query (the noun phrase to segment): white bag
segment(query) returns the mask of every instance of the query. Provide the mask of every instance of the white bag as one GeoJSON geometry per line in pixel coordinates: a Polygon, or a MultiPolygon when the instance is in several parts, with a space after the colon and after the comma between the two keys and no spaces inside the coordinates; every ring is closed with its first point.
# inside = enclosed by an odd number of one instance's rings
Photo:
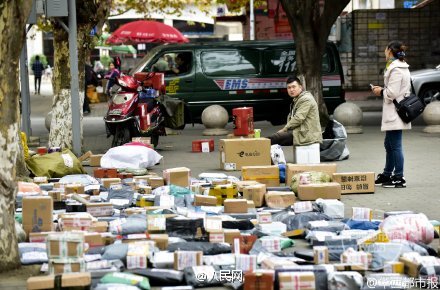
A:
{"type": "Polygon", "coordinates": [[[104,155],[101,160],[101,168],[132,168],[136,169],[143,168],[148,168],[153,166],[159,162],[163,157],[154,150],[145,146],[129,145],[125,146],[120,146],[109,149],[104,155]]]}
{"type": "Polygon", "coordinates": [[[271,145],[271,152],[270,150],[272,162],[275,165],[282,164],[286,164],[286,162],[284,154],[281,146],[277,144],[273,145],[271,145]]]}

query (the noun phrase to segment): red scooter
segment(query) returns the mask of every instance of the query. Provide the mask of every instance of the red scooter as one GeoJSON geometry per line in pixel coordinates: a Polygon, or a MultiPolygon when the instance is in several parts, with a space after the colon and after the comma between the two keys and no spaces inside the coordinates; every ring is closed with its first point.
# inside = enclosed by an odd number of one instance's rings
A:
{"type": "Polygon", "coordinates": [[[131,141],[133,137],[151,137],[151,144],[157,147],[160,136],[166,135],[164,123],[166,111],[158,99],[165,91],[164,78],[163,74],[159,73],[137,73],[134,77],[122,74],[116,78],[115,83],[119,88],[112,96],[107,113],[104,119],[106,126],[107,138],[113,135],[112,147],[120,146],[131,141]]]}

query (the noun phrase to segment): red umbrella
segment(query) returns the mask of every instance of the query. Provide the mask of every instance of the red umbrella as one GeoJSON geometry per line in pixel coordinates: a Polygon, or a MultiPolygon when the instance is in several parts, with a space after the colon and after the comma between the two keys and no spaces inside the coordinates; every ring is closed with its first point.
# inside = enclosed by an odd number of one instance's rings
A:
{"type": "Polygon", "coordinates": [[[164,24],[160,22],[152,21],[140,20],[125,24],[121,26],[114,32],[111,35],[106,42],[110,44],[131,44],[155,42],[166,43],[179,43],[188,42],[188,39],[181,34],[178,30],[171,26],[164,24]]]}

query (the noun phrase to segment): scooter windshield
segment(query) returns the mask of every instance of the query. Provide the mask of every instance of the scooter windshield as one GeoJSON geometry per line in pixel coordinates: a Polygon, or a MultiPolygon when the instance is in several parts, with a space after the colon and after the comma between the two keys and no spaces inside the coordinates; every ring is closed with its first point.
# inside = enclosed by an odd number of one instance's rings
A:
{"type": "Polygon", "coordinates": [[[134,97],[134,94],[132,93],[117,93],[113,98],[113,103],[119,105],[129,101],[134,97]]]}

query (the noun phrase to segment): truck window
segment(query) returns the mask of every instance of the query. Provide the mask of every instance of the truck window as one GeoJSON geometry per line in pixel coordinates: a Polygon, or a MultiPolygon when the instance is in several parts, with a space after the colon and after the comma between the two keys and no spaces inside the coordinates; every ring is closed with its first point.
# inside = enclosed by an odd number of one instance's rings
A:
{"type": "Polygon", "coordinates": [[[245,75],[254,75],[259,73],[259,58],[258,51],[238,50],[231,50],[227,51],[204,51],[201,55],[201,63],[203,72],[207,75],[215,77],[220,76],[245,75]]]}
{"type": "MultiPolygon", "coordinates": [[[[268,50],[264,51],[264,58],[263,56],[264,65],[266,69],[266,73],[271,74],[285,74],[294,73],[296,66],[296,51],[292,49],[277,49],[273,50],[268,50]]],[[[326,52],[323,57],[322,64],[322,72],[329,72],[331,67],[330,60],[328,53],[326,52]]]]}

